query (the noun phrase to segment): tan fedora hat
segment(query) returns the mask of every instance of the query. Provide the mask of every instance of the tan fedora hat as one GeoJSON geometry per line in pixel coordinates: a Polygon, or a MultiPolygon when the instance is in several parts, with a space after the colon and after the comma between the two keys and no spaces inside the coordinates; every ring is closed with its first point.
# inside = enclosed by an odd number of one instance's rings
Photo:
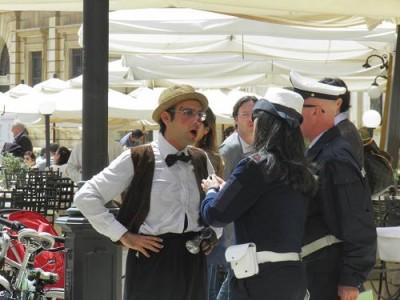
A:
{"type": "Polygon", "coordinates": [[[195,91],[193,87],[189,85],[175,85],[164,90],[161,94],[159,98],[159,104],[157,108],[153,112],[152,117],[154,121],[159,122],[161,113],[164,111],[180,102],[188,100],[197,100],[201,105],[204,112],[208,107],[208,101],[206,97],[202,94],[195,91]]]}

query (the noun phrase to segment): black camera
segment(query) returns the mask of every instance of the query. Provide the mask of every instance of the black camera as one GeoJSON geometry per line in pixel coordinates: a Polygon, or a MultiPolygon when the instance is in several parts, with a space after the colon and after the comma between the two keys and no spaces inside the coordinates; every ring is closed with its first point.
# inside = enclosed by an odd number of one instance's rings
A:
{"type": "Polygon", "coordinates": [[[185,245],[187,250],[191,253],[193,254],[197,254],[200,252],[201,248],[201,244],[203,241],[209,243],[210,245],[214,245],[217,243],[218,239],[215,232],[212,228],[208,227],[204,227],[199,233],[196,237],[192,239],[187,241],[185,245]]]}

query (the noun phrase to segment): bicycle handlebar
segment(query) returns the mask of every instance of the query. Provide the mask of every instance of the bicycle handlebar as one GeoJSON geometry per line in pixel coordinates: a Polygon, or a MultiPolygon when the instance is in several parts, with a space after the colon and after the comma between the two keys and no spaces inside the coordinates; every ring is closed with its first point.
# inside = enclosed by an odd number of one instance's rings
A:
{"type": "MultiPolygon", "coordinates": [[[[22,229],[26,228],[23,224],[17,221],[11,221],[5,218],[1,217],[0,218],[0,224],[4,225],[17,232],[21,231],[22,229]]],[[[64,237],[51,235],[54,239],[55,242],[64,243],[65,243],[65,239],[64,237]]]]}
{"type": "Polygon", "coordinates": [[[11,221],[5,218],[0,217],[0,224],[4,225],[10,228],[15,231],[19,231],[25,228],[25,226],[21,223],[17,221],[11,221]]]}
{"type": "Polygon", "coordinates": [[[60,236],[53,236],[53,237],[55,241],[55,242],[64,243],[65,243],[65,238],[60,236]]]}

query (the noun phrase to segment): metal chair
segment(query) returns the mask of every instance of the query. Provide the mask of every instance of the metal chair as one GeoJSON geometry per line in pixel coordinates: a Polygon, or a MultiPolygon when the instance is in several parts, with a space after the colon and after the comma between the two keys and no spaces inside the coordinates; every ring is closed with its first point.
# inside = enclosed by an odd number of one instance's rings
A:
{"type": "Polygon", "coordinates": [[[373,273],[379,273],[379,283],[377,288],[371,281],[371,285],[378,297],[378,300],[393,300],[400,299],[400,284],[393,282],[389,275],[389,274],[393,276],[396,273],[400,273],[400,267],[389,267],[388,264],[395,264],[400,263],[400,255],[397,254],[400,244],[400,201],[392,197],[386,197],[381,200],[374,200],[373,204],[375,223],[377,227],[378,239],[378,261],[373,273]],[[391,252],[391,248],[396,249],[396,253],[391,252]],[[394,247],[391,243],[398,243],[398,245],[394,247]]]}
{"type": "Polygon", "coordinates": [[[49,195],[55,195],[55,188],[52,182],[61,176],[58,171],[49,170],[51,171],[41,171],[33,169],[29,171],[28,175],[26,177],[26,183],[22,185],[17,185],[14,191],[21,193],[23,196],[23,201],[21,201],[14,203],[15,207],[21,209],[38,212],[46,216],[52,216],[55,208],[53,206],[49,205],[47,200],[52,196],[49,195]]]}
{"type": "Polygon", "coordinates": [[[0,209],[9,208],[11,208],[13,204],[13,192],[11,191],[0,191],[0,209]]]}
{"type": "Polygon", "coordinates": [[[74,193],[74,183],[71,179],[67,178],[54,178],[49,181],[48,182],[46,190],[46,205],[47,207],[46,212],[46,216],[50,218],[51,222],[54,223],[55,216],[60,214],[71,206],[73,201],[74,193]]]}

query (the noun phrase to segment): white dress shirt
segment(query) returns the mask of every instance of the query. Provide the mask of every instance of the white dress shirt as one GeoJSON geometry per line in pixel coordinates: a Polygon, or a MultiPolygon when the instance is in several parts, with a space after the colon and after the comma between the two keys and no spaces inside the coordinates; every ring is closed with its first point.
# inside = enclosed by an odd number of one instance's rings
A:
{"type": "MultiPolygon", "coordinates": [[[[175,154],[179,152],[160,134],[157,141],[151,143],[155,158],[155,166],[150,199],[150,210],[144,222],[139,229],[140,234],[159,235],[166,233],[180,233],[184,232],[185,214],[187,217],[187,227],[185,232],[194,231],[199,231],[202,227],[198,225],[199,216],[200,196],[192,164],[178,161],[170,167],[165,164],[165,157],[169,154],[175,154]]],[[[75,204],[98,232],[107,236],[113,241],[117,241],[128,230],[103,206],[108,202],[127,188],[130,184],[134,175],[134,169],[130,150],[126,150],[106,168],[86,183],[75,195],[75,204]]],[[[207,160],[209,174],[215,172],[209,160],[207,160]]],[[[183,152],[187,151],[186,147],[183,152]]]]}
{"type": "Polygon", "coordinates": [[[254,149],[253,145],[247,143],[239,136],[241,135],[238,135],[242,149],[243,154],[247,154],[253,152],[254,150],[254,149]]]}

